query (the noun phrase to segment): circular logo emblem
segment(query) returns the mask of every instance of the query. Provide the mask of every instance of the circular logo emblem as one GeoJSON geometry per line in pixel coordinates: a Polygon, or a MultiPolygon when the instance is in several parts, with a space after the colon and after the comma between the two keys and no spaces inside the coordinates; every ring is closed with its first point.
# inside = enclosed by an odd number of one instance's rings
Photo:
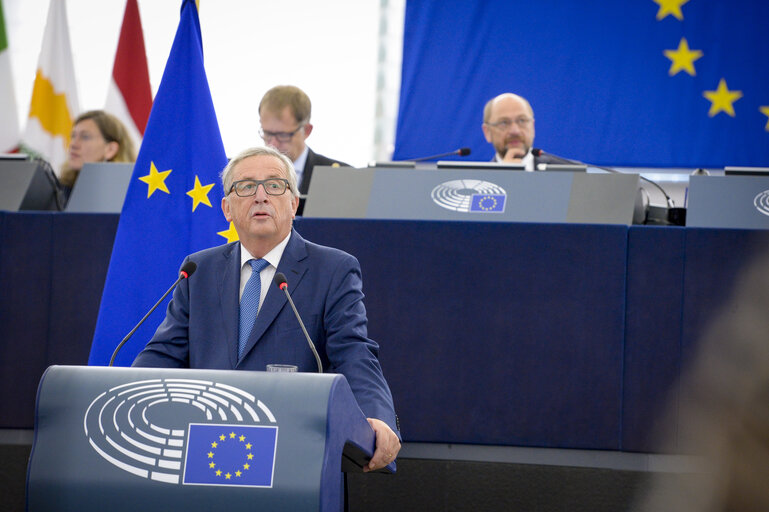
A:
{"type": "Polygon", "coordinates": [[[474,179],[451,180],[436,186],[431,193],[432,200],[439,206],[446,209],[459,212],[499,212],[503,211],[506,192],[503,188],[493,183],[474,179]]]}
{"type": "Polygon", "coordinates": [[[764,215],[769,216],[769,190],[765,190],[757,195],[754,199],[754,205],[759,212],[764,215]]]}
{"type": "MultiPolygon", "coordinates": [[[[210,484],[217,484],[217,479],[246,480],[251,460],[245,462],[246,469],[239,467],[218,475],[222,457],[221,453],[228,443],[238,449],[237,457],[248,457],[251,447],[251,439],[262,432],[244,429],[255,424],[276,429],[276,419],[266,405],[247,392],[235,387],[219,383],[179,378],[137,381],[117,386],[97,396],[86,410],[83,424],[86,436],[93,449],[108,462],[129,473],[163,483],[180,484],[186,463],[191,461],[204,470],[210,469],[210,484]],[[199,463],[192,460],[193,455],[187,455],[187,445],[197,443],[192,427],[209,426],[214,430],[197,435],[206,448],[196,450],[204,460],[199,463]]],[[[201,483],[185,477],[184,483],[201,483]]]]}

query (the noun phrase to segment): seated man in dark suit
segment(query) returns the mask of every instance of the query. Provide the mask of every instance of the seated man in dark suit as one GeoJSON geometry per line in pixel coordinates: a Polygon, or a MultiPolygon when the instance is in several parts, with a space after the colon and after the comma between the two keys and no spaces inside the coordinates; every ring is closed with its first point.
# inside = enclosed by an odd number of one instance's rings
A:
{"type": "Polygon", "coordinates": [[[276,272],[284,273],[297,308],[316,347],[325,371],[340,373],[346,377],[358,403],[376,434],[376,450],[366,470],[380,469],[395,459],[400,447],[392,396],[379,364],[377,343],[368,338],[360,265],[354,257],[339,250],[307,242],[291,227],[299,201],[296,174],[289,159],[273,148],[261,147],[244,151],[229,162],[221,174],[226,197],[221,201],[225,219],[233,223],[240,241],[194,253],[185,259],[197,263],[196,273],[179,284],[168,307],[166,317],[151,340],[134,361],[133,366],[260,370],[273,363],[296,365],[300,371],[317,371],[316,362],[284,293],[271,283],[276,272]]]}
{"type": "MultiPolygon", "coordinates": [[[[306,145],[305,141],[311,134],[314,126],[310,123],[311,113],[311,103],[309,97],[298,87],[286,85],[272,87],[263,97],[259,106],[259,111],[261,127],[260,134],[266,144],[275,148],[289,157],[293,163],[298,177],[299,196],[303,197],[307,194],[314,166],[350,166],[345,163],[316,153],[306,145]]],[[[304,205],[302,201],[296,215],[301,215],[304,205]]]]}
{"type": "Polygon", "coordinates": [[[522,164],[527,171],[538,170],[538,164],[574,164],[575,162],[547,154],[539,150],[532,150],[535,133],[533,109],[527,99],[512,93],[505,93],[489,100],[485,106],[482,128],[486,140],[494,146],[495,156],[492,161],[508,163],[522,164]]]}

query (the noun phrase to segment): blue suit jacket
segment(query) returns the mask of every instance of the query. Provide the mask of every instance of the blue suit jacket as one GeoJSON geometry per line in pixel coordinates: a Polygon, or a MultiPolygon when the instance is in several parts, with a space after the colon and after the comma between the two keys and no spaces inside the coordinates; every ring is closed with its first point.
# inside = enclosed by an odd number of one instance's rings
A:
{"type": "MultiPolygon", "coordinates": [[[[186,258],[197,263],[197,270],[189,279],[183,280],[175,290],[165,318],[150,341],[134,361],[133,366],[257,370],[265,370],[267,363],[297,364],[299,371],[316,372],[317,364],[285,295],[277,286],[271,285],[260,310],[242,358],[238,359],[238,333],[240,262],[240,242],[236,242],[194,253],[186,258]]],[[[339,250],[306,241],[293,230],[276,271],[286,274],[289,291],[321,358],[325,372],[341,373],[346,377],[365,416],[383,420],[397,433],[392,397],[378,361],[378,344],[367,337],[367,320],[363,297],[360,266],[356,258],[339,250]]]]}

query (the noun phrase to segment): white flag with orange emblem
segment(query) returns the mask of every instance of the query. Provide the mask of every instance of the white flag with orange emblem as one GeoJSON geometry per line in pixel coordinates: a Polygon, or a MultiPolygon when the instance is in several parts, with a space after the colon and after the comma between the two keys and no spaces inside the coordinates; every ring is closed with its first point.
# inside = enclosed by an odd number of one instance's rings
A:
{"type": "Polygon", "coordinates": [[[65,0],[51,0],[33,88],[28,120],[22,142],[22,149],[44,157],[58,173],[66,157],[66,153],[74,120],[79,112],[79,105],[68,26],[65,0]]]}

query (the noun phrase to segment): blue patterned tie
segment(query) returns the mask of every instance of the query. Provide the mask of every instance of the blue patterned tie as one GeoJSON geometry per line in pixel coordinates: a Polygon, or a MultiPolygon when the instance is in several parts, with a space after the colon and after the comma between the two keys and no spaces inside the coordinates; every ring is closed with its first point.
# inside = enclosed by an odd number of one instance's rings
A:
{"type": "Polygon", "coordinates": [[[239,319],[239,330],[238,359],[242,358],[249,337],[259,310],[259,303],[261,292],[261,283],[260,272],[269,265],[269,262],[263,259],[251,259],[247,261],[252,266],[252,274],[245,286],[240,302],[239,319]]]}

